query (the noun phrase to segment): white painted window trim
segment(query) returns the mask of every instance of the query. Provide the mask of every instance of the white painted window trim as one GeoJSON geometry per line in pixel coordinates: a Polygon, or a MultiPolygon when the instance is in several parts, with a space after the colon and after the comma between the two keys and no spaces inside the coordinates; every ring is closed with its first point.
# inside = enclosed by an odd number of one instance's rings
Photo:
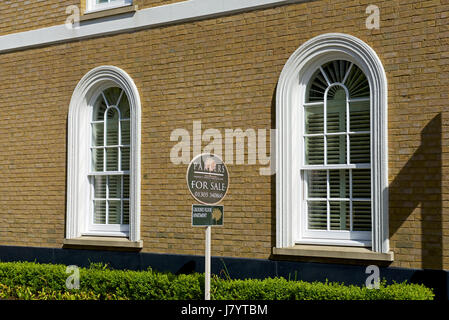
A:
{"type": "Polygon", "coordinates": [[[131,0],[123,0],[115,1],[111,3],[110,2],[102,4],[98,4],[97,5],[96,0],[86,0],[86,9],[85,13],[90,13],[105,10],[111,9],[132,5],[133,1],[131,0]]]}
{"type": "MultiPolygon", "coordinates": [[[[301,216],[300,197],[302,190],[300,163],[299,159],[302,155],[302,147],[296,137],[301,137],[301,126],[302,122],[300,108],[304,100],[302,96],[306,89],[307,83],[315,66],[321,65],[325,61],[346,59],[357,64],[365,74],[370,84],[371,96],[371,128],[372,132],[371,143],[372,189],[372,240],[371,247],[374,252],[385,253],[389,252],[388,227],[388,183],[387,140],[387,81],[384,69],[380,60],[372,48],[359,39],[350,35],[335,33],[319,35],[306,42],[293,53],[283,68],[277,87],[276,124],[277,129],[276,148],[276,243],[276,248],[286,248],[294,246],[301,228],[301,216]]],[[[329,241],[321,244],[348,245],[345,241],[329,241]]]]}
{"type": "MultiPolygon", "coordinates": [[[[131,131],[130,172],[130,178],[129,241],[140,241],[140,183],[141,113],[140,97],[136,86],[133,81],[125,71],[113,66],[101,66],[90,71],[82,78],[75,89],[71,99],[69,110],[68,124],[67,203],[66,232],[66,239],[74,239],[86,235],[94,235],[88,231],[88,224],[90,213],[90,186],[88,177],[90,157],[89,147],[90,141],[90,103],[95,95],[101,90],[111,86],[119,86],[128,97],[130,106],[131,131]]],[[[94,234],[102,236],[123,236],[124,232],[113,232],[105,230],[94,234]]]]}

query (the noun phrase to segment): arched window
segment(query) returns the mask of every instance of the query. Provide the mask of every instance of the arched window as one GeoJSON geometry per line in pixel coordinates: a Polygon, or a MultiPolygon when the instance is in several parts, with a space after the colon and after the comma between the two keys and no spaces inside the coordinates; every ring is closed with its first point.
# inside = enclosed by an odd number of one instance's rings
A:
{"type": "Polygon", "coordinates": [[[325,34],[312,39],[303,44],[288,60],[281,74],[277,90],[276,118],[277,122],[276,165],[277,192],[277,248],[287,248],[299,244],[358,246],[370,247],[373,252],[385,253],[389,251],[388,240],[387,107],[386,77],[381,62],[373,50],[362,41],[352,36],[343,34],[325,34]]]}
{"type": "Polygon", "coordinates": [[[131,78],[121,69],[110,66],[102,66],[94,69],[83,77],[75,90],[70,103],[68,133],[68,170],[66,239],[75,239],[85,236],[98,236],[125,237],[134,242],[140,240],[140,100],[136,87],[131,78]]]}
{"type": "Polygon", "coordinates": [[[91,127],[92,138],[90,149],[91,164],[90,165],[89,176],[91,187],[91,216],[89,220],[88,232],[116,231],[126,234],[129,230],[129,197],[130,141],[130,108],[126,93],[120,87],[111,87],[104,90],[98,95],[92,108],[91,127]]]}
{"type": "Polygon", "coordinates": [[[355,240],[361,245],[371,245],[371,202],[370,105],[370,88],[367,78],[358,66],[348,60],[332,60],[318,67],[308,82],[305,97],[301,111],[304,121],[302,133],[304,158],[302,159],[301,172],[304,193],[301,202],[303,213],[300,232],[303,242],[307,241],[327,243],[337,240],[355,240]]]}

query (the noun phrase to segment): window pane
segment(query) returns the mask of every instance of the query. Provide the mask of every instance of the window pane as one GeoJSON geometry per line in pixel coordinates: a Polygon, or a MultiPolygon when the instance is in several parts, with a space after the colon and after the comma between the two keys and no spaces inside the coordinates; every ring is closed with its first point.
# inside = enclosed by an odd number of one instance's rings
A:
{"type": "Polygon", "coordinates": [[[106,151],[106,170],[109,171],[118,171],[118,148],[107,148],[106,151]]]}
{"type": "Polygon", "coordinates": [[[306,134],[323,133],[324,131],[324,124],[323,107],[318,106],[314,106],[312,107],[305,107],[305,130],[306,134]]]}
{"type": "Polygon", "coordinates": [[[329,174],[330,196],[332,198],[349,198],[349,190],[350,186],[349,181],[349,170],[329,170],[329,174]]]}
{"type": "Polygon", "coordinates": [[[358,135],[352,134],[354,135],[350,135],[350,161],[352,164],[363,163],[370,163],[370,134],[356,134],[358,135]]]}
{"type": "Polygon", "coordinates": [[[322,137],[306,137],[305,140],[305,148],[306,146],[305,154],[306,152],[305,157],[306,164],[311,165],[320,165],[324,164],[324,138],[322,137]]]}
{"type": "Polygon", "coordinates": [[[94,197],[98,199],[105,199],[106,197],[106,182],[107,178],[103,176],[95,176],[94,178],[93,176],[94,182],[94,197]]]}
{"type": "Polygon", "coordinates": [[[110,106],[116,106],[122,90],[118,87],[112,87],[107,89],[103,92],[106,98],[109,105],[110,106]]]}
{"type": "Polygon", "coordinates": [[[129,192],[130,184],[129,175],[124,175],[123,178],[123,198],[127,199],[128,197],[129,199],[129,192]]]}
{"type": "Polygon", "coordinates": [[[339,110],[335,108],[328,108],[327,115],[327,132],[331,133],[342,132],[346,132],[346,109],[342,107],[339,110]]]}
{"type": "Polygon", "coordinates": [[[369,169],[365,169],[361,170],[352,170],[353,192],[353,198],[371,198],[371,170],[369,169]]]}
{"type": "Polygon", "coordinates": [[[328,136],[327,139],[327,163],[330,164],[346,164],[346,135],[339,135],[337,136],[328,136]]]}
{"type": "Polygon", "coordinates": [[[338,132],[346,132],[346,94],[343,88],[338,86],[334,86],[329,90],[327,104],[327,132],[331,133],[338,132]]]}
{"type": "Polygon", "coordinates": [[[330,230],[350,230],[350,210],[349,201],[330,201],[330,230]]]}
{"type": "Polygon", "coordinates": [[[102,95],[99,95],[94,105],[93,112],[93,118],[92,116],[93,121],[103,121],[104,119],[104,114],[107,108],[107,106],[104,100],[102,95]]]}
{"type": "Polygon", "coordinates": [[[126,120],[122,121],[121,122],[121,144],[124,145],[130,145],[130,121],[126,120]]]}
{"type": "Polygon", "coordinates": [[[102,201],[96,200],[94,202],[94,224],[105,224],[106,222],[106,201],[102,201]]]}
{"type": "Polygon", "coordinates": [[[371,231],[371,202],[367,201],[354,201],[353,204],[353,231],[371,231]]]}
{"type": "Polygon", "coordinates": [[[327,198],[327,171],[323,170],[321,171],[308,171],[306,172],[308,179],[308,197],[311,198],[327,198]]]}
{"type": "Polygon", "coordinates": [[[122,166],[121,170],[124,171],[128,171],[130,167],[130,148],[128,147],[122,147],[121,150],[121,166],[122,166]]]}
{"type": "Polygon", "coordinates": [[[367,97],[371,96],[370,95],[370,91],[369,84],[366,77],[359,67],[354,64],[349,74],[345,83],[349,91],[350,98],[367,97]]]}
{"type": "Polygon", "coordinates": [[[327,230],[327,202],[325,201],[309,201],[307,202],[308,206],[308,227],[309,229],[318,230],[327,230]]]}
{"type": "Polygon", "coordinates": [[[103,146],[104,140],[104,123],[95,123],[93,124],[92,125],[92,145],[95,146],[103,146]]]}
{"type": "Polygon", "coordinates": [[[114,108],[110,108],[107,112],[106,131],[107,130],[106,136],[107,144],[108,146],[117,145],[118,145],[119,141],[118,137],[119,135],[118,128],[119,122],[118,117],[118,113],[114,108]]]}
{"type": "Polygon", "coordinates": [[[350,130],[354,132],[361,131],[370,131],[370,101],[369,101],[351,102],[350,105],[350,130]]]}
{"type": "Polygon", "coordinates": [[[104,149],[100,148],[101,149],[92,149],[92,170],[96,172],[102,172],[104,168],[103,169],[104,153],[104,149]]]}
{"type": "Polygon", "coordinates": [[[309,83],[309,87],[307,91],[307,96],[306,101],[309,102],[324,101],[324,94],[327,87],[327,83],[324,77],[319,69],[314,73],[309,83]]]}
{"type": "Polygon", "coordinates": [[[108,220],[108,224],[120,224],[121,222],[121,201],[119,200],[109,200],[108,204],[109,204],[108,220]]]}
{"type": "Polygon", "coordinates": [[[121,199],[121,188],[122,176],[109,176],[108,181],[109,198],[121,199]]]}
{"type": "Polygon", "coordinates": [[[129,201],[125,200],[123,202],[123,224],[129,224],[129,201]]]}
{"type": "Polygon", "coordinates": [[[342,83],[347,72],[351,64],[349,61],[343,60],[333,60],[323,65],[322,68],[331,83],[342,83]]]}
{"type": "Polygon", "coordinates": [[[121,115],[121,119],[129,119],[130,117],[130,110],[129,101],[126,95],[127,94],[123,94],[118,107],[120,111],[121,115]]]}

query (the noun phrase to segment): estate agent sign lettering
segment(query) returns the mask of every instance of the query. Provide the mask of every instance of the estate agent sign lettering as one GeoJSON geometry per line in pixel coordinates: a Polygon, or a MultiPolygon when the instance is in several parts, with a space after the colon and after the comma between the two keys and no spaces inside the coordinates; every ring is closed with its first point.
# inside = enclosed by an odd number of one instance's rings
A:
{"type": "Polygon", "coordinates": [[[192,205],[192,226],[223,226],[224,214],[223,206],[205,205],[192,205]]]}
{"type": "Polygon", "coordinates": [[[193,197],[199,202],[203,204],[211,205],[219,203],[225,196],[228,190],[229,180],[228,171],[222,160],[217,156],[213,154],[200,154],[192,160],[187,171],[187,181],[188,187],[193,197]]]}

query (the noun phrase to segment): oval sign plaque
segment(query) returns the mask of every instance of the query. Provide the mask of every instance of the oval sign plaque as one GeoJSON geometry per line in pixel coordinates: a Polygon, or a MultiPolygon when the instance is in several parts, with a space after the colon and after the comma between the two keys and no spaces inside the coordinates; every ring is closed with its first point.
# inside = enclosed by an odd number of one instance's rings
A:
{"type": "Polygon", "coordinates": [[[216,155],[207,153],[208,154],[201,154],[195,157],[191,162],[187,170],[187,182],[189,190],[194,198],[201,203],[211,205],[219,203],[225,196],[227,192],[229,183],[229,177],[227,168],[221,158],[216,155]]]}

